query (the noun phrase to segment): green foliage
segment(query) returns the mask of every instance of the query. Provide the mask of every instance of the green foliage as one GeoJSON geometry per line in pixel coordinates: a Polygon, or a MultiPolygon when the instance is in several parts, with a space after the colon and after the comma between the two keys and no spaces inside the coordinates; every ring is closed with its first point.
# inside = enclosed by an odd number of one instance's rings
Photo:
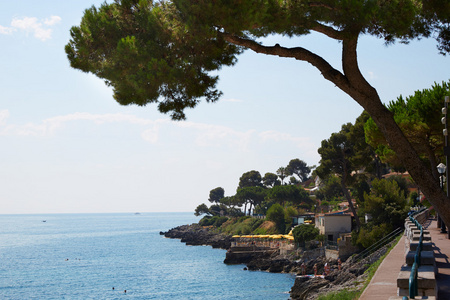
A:
{"type": "Polygon", "coordinates": [[[203,214],[211,215],[211,213],[209,209],[206,204],[203,203],[203,204],[198,205],[196,209],[195,210],[194,214],[195,216],[199,216],[203,214]]]}
{"type": "Polygon", "coordinates": [[[285,208],[285,214],[286,218],[289,218],[297,216],[299,213],[297,209],[296,208],[292,206],[289,206],[285,208]]]}
{"type": "Polygon", "coordinates": [[[253,233],[262,223],[263,225],[264,220],[262,219],[253,219],[253,222],[251,224],[251,229],[253,233]]]}
{"type": "Polygon", "coordinates": [[[285,216],[283,207],[280,204],[276,203],[270,207],[267,212],[266,219],[275,223],[279,233],[285,233],[286,226],[285,223],[285,216]]]}
{"type": "Polygon", "coordinates": [[[304,202],[308,204],[312,204],[314,202],[310,198],[308,194],[303,188],[299,186],[289,185],[284,185],[280,186],[275,186],[268,190],[266,199],[271,200],[269,201],[275,202],[284,206],[285,203],[288,202],[295,205],[299,205],[300,203],[304,202]]]}
{"type": "Polygon", "coordinates": [[[238,218],[238,222],[243,222],[248,219],[252,219],[251,218],[250,216],[242,216],[238,218]]]}
{"type": "Polygon", "coordinates": [[[298,159],[293,159],[291,160],[286,168],[287,175],[296,175],[300,181],[301,182],[303,182],[307,180],[311,170],[304,161],[301,160],[297,158],[298,159]]]}
{"type": "Polygon", "coordinates": [[[330,204],[330,202],[326,201],[322,201],[321,204],[323,206],[329,206],[330,204]]]}
{"type": "Polygon", "coordinates": [[[301,182],[296,178],[297,177],[291,176],[290,175],[288,184],[291,185],[297,185],[301,182]]]}
{"type": "Polygon", "coordinates": [[[419,195],[418,193],[414,191],[415,192],[410,193],[409,200],[410,207],[411,206],[415,206],[419,204],[419,199],[418,201],[419,195]]]}
{"type": "Polygon", "coordinates": [[[369,118],[368,113],[364,112],[357,118],[354,125],[350,123],[344,124],[338,133],[333,133],[328,140],[323,140],[318,151],[321,156],[320,164],[315,171],[318,176],[323,179],[333,176],[337,176],[341,179],[340,183],[349,187],[357,181],[357,176],[351,173],[363,168],[368,168],[373,160],[374,154],[370,146],[365,141],[364,123],[369,118]]]}
{"type": "Polygon", "coordinates": [[[295,217],[299,215],[299,214],[298,210],[294,207],[293,206],[289,206],[285,208],[285,214],[286,230],[290,230],[290,229],[293,225],[293,217],[295,217]]]}
{"type": "Polygon", "coordinates": [[[268,173],[265,174],[263,178],[262,177],[263,184],[265,187],[270,188],[277,185],[281,185],[281,183],[278,179],[278,177],[276,174],[268,172],[268,173]]]}
{"type": "Polygon", "coordinates": [[[260,186],[248,186],[239,189],[234,197],[241,203],[249,204],[251,209],[252,206],[256,208],[257,207],[264,201],[267,191],[266,189],[260,186]]]}
{"type": "Polygon", "coordinates": [[[395,181],[397,184],[400,190],[400,195],[405,198],[407,198],[409,194],[408,184],[409,186],[409,184],[407,179],[401,176],[391,176],[386,179],[388,181],[395,181]]]}
{"type": "Polygon", "coordinates": [[[317,300],[353,300],[357,299],[359,295],[359,291],[357,290],[349,290],[345,289],[340,291],[330,293],[325,295],[322,295],[317,298],[317,300]]]}
{"type": "Polygon", "coordinates": [[[398,184],[396,178],[387,180],[386,178],[381,180],[375,179],[372,183],[373,187],[370,193],[365,195],[364,207],[361,212],[369,214],[371,218],[369,222],[362,227],[358,233],[356,232],[352,233],[352,239],[356,244],[364,247],[368,247],[376,242],[381,238],[397,228],[402,226],[409,210],[407,203],[405,192],[398,184]]]}
{"type": "Polygon", "coordinates": [[[200,220],[198,224],[202,226],[213,226],[217,228],[219,227],[228,220],[228,218],[224,216],[205,216],[200,220]]]}
{"type": "Polygon", "coordinates": [[[372,183],[372,189],[370,193],[365,195],[364,207],[363,211],[371,215],[372,218],[370,224],[378,225],[383,223],[390,224],[395,228],[401,227],[407,215],[408,210],[406,197],[395,180],[381,180],[375,179],[372,183]]]}
{"type": "Polygon", "coordinates": [[[367,182],[366,180],[362,180],[357,182],[352,186],[354,187],[352,191],[353,191],[353,195],[356,199],[358,203],[360,203],[364,202],[364,194],[366,194],[370,192],[370,186],[367,182]]]}
{"type": "Polygon", "coordinates": [[[392,225],[387,223],[383,223],[385,224],[376,225],[370,228],[361,228],[359,234],[357,235],[356,244],[366,248],[374,244],[393,230],[392,225]]]}
{"type": "Polygon", "coordinates": [[[340,178],[336,176],[330,176],[323,180],[324,184],[316,194],[317,198],[323,200],[329,201],[333,201],[339,199],[343,197],[343,194],[340,182],[340,178]]]}
{"type": "MultiPolygon", "coordinates": [[[[443,145],[444,141],[442,133],[443,126],[441,123],[443,101],[444,97],[450,95],[450,81],[439,84],[435,83],[431,88],[415,92],[414,95],[404,98],[402,96],[398,97],[396,101],[391,101],[387,108],[394,114],[394,118],[412,145],[422,158],[428,162],[432,171],[436,172],[436,166],[438,162],[443,160],[443,145]]],[[[377,153],[383,161],[399,168],[402,164],[396,154],[390,147],[373,120],[369,119],[365,125],[366,138],[367,142],[375,148],[377,153]]]]}
{"type": "Polygon", "coordinates": [[[288,176],[288,172],[286,168],[285,167],[282,167],[278,168],[276,172],[278,176],[281,180],[281,184],[284,185],[284,179],[288,176]]]}
{"type": "Polygon", "coordinates": [[[199,221],[199,225],[204,226],[210,226],[219,227],[228,220],[228,218],[224,216],[205,216],[199,221]]]}
{"type": "Polygon", "coordinates": [[[222,198],[224,198],[224,190],[222,187],[218,187],[210,191],[209,198],[208,200],[212,203],[219,203],[222,198]]]}
{"type": "Polygon", "coordinates": [[[226,223],[224,222],[222,226],[221,231],[229,234],[236,234],[241,235],[252,234],[264,221],[261,219],[254,218],[249,216],[244,216],[246,217],[242,217],[231,219],[229,219],[226,223]]]}
{"type": "Polygon", "coordinates": [[[238,190],[247,187],[261,187],[262,185],[262,179],[260,173],[257,171],[253,170],[248,172],[247,172],[242,175],[239,180],[238,190]]]}
{"type": "MultiPolygon", "coordinates": [[[[435,37],[440,53],[450,53],[450,4],[446,1],[427,1],[413,0],[391,1],[325,1],[318,3],[305,0],[291,1],[259,1],[255,0],[203,1],[179,0],[165,1],[135,0],[116,0],[111,3],[104,2],[99,8],[93,7],[85,11],[79,26],[72,27],[70,31],[71,39],[64,49],[72,67],[99,77],[114,90],[114,99],[123,105],[135,104],[141,106],[157,102],[159,112],[169,113],[174,120],[185,119],[185,109],[194,107],[203,99],[209,102],[216,102],[222,94],[216,88],[218,80],[217,72],[224,66],[233,66],[244,49],[251,49],[259,53],[293,58],[309,62],[319,70],[323,76],[349,95],[366,109],[377,121],[388,129],[384,131],[393,146],[404,156],[408,170],[418,170],[414,175],[423,185],[423,190],[430,195],[437,187],[429,173],[424,171],[419,159],[414,153],[408,152],[409,144],[403,143],[402,134],[393,122],[390,114],[383,109],[377,91],[369,84],[358,70],[357,53],[357,44],[359,36],[368,35],[383,39],[388,44],[398,40],[406,43],[424,37],[435,37]],[[324,59],[318,55],[300,47],[265,46],[258,38],[277,34],[291,37],[306,35],[313,31],[318,32],[329,38],[342,43],[342,67],[336,70],[324,59]]],[[[333,165],[337,169],[330,172],[347,176],[342,184],[350,184],[347,180],[352,168],[345,163],[338,167],[334,163],[321,169],[326,170],[333,165]]],[[[344,153],[357,150],[341,142],[341,133],[334,138],[343,148],[344,153]]],[[[421,122],[412,119],[404,128],[423,127],[421,122]]],[[[448,211],[441,204],[445,196],[440,192],[441,201],[435,201],[441,211],[448,211]]],[[[342,159],[330,150],[329,157],[331,161],[342,159]]],[[[365,158],[364,154],[353,157],[365,158]]]]}
{"type": "Polygon", "coordinates": [[[294,241],[299,244],[303,246],[304,246],[306,242],[313,240],[315,240],[319,235],[319,229],[312,225],[301,224],[301,225],[295,227],[293,231],[294,241]]]}
{"type": "Polygon", "coordinates": [[[171,2],[156,2],[147,0],[135,1],[122,0],[110,4],[104,3],[98,8],[93,7],[85,11],[80,26],[71,28],[71,39],[65,50],[72,66],[86,72],[90,72],[105,80],[106,84],[114,88],[114,98],[121,104],[126,105],[130,104],[145,105],[149,103],[158,103],[158,109],[165,114],[170,112],[173,119],[185,119],[184,108],[194,108],[202,96],[208,101],[215,102],[221,94],[215,88],[218,78],[210,75],[210,71],[217,70],[223,65],[234,65],[235,57],[240,51],[237,47],[229,44],[209,30],[197,29],[188,30],[182,15],[171,2]]]}
{"type": "Polygon", "coordinates": [[[253,232],[253,234],[257,235],[261,235],[272,234],[276,232],[268,232],[267,229],[263,228],[256,228],[253,232]]]}

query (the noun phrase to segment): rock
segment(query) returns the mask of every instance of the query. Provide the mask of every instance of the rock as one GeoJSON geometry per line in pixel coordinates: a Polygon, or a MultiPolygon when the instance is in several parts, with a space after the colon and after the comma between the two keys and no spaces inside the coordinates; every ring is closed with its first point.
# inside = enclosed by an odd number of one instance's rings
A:
{"type": "Polygon", "coordinates": [[[230,235],[226,235],[214,233],[210,228],[204,228],[195,223],[191,225],[184,225],[171,229],[167,232],[163,233],[165,237],[170,238],[182,239],[180,240],[187,245],[209,245],[213,247],[213,248],[228,249],[230,248],[232,239],[230,235]]]}
{"type": "Polygon", "coordinates": [[[328,261],[323,258],[319,258],[307,262],[307,274],[311,274],[309,271],[312,265],[317,262],[318,270],[318,274],[322,274],[325,262],[331,266],[331,272],[322,279],[318,278],[309,279],[304,277],[297,277],[291,291],[291,299],[315,299],[320,295],[339,291],[343,289],[360,289],[367,277],[365,271],[383,255],[392,244],[388,244],[383,247],[362,260],[356,261],[354,258],[350,258],[342,264],[342,268],[340,272],[337,267],[337,262],[333,261],[328,261]]]}
{"type": "Polygon", "coordinates": [[[318,277],[311,278],[307,277],[297,277],[293,286],[290,293],[292,299],[309,299],[309,294],[313,291],[317,290],[320,288],[329,284],[329,281],[325,279],[318,277]]]}
{"type": "Polygon", "coordinates": [[[245,252],[239,252],[227,251],[224,263],[232,265],[233,264],[246,264],[249,270],[256,270],[259,268],[255,267],[254,269],[252,262],[257,262],[263,260],[264,258],[269,256],[268,254],[259,252],[250,252],[252,251],[245,252]]]}

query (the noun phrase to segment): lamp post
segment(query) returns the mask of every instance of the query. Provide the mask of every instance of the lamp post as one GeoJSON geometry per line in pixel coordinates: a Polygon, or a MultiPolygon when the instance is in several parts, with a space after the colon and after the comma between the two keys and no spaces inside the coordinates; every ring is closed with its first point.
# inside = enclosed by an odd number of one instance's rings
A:
{"type": "MultiPolygon", "coordinates": [[[[440,163],[437,167],[438,173],[441,175],[439,176],[440,182],[440,186],[442,190],[444,188],[445,178],[444,174],[446,173],[446,165],[445,165],[442,163],[440,163]]],[[[443,221],[439,216],[438,218],[438,227],[442,228],[441,229],[441,233],[446,233],[446,227],[444,222],[443,221]]]]}

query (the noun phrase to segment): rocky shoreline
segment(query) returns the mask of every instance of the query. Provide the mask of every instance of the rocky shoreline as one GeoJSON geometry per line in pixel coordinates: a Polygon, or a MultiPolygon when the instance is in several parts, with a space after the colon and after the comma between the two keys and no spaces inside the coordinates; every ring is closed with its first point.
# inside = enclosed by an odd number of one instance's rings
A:
{"type": "Polygon", "coordinates": [[[288,255],[280,255],[278,251],[257,251],[242,253],[237,255],[230,250],[233,239],[231,235],[219,234],[209,228],[205,228],[196,224],[184,225],[173,228],[166,232],[159,232],[167,238],[181,239],[181,241],[187,245],[209,245],[213,247],[228,250],[223,263],[230,264],[242,264],[246,265],[245,270],[264,271],[279,273],[293,273],[299,275],[301,274],[301,265],[304,263],[306,267],[306,274],[314,274],[314,265],[317,265],[317,274],[323,274],[323,266],[327,263],[331,270],[327,276],[314,278],[297,276],[294,284],[290,292],[291,299],[316,299],[319,295],[344,289],[353,289],[362,288],[367,277],[364,272],[386,252],[390,245],[387,245],[364,259],[356,262],[351,258],[342,263],[341,271],[338,270],[338,262],[335,260],[328,260],[322,255],[309,256],[307,252],[295,252],[288,255]]]}
{"type": "Polygon", "coordinates": [[[208,245],[214,248],[218,248],[228,250],[231,246],[232,237],[230,235],[218,234],[209,229],[196,224],[191,225],[184,225],[173,228],[166,232],[160,232],[160,235],[164,235],[166,238],[181,239],[181,241],[187,245],[197,246],[204,245],[208,245]]]}

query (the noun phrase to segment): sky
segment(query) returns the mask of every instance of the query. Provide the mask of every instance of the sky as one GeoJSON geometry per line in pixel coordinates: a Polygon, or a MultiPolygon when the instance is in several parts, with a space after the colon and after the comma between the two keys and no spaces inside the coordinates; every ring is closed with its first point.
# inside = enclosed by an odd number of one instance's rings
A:
{"type": "MultiPolygon", "coordinates": [[[[278,168],[287,166],[291,159],[298,158],[310,165],[317,165],[321,158],[317,152],[322,140],[327,139],[345,123],[352,122],[361,114],[362,108],[352,99],[322,77],[319,72],[306,62],[267,56],[246,51],[234,67],[226,67],[218,72],[220,79],[218,87],[224,94],[218,103],[201,102],[196,108],[186,111],[187,121],[171,121],[168,115],[160,114],[154,104],[144,107],[119,105],[112,97],[112,90],[96,77],[71,68],[63,48],[70,39],[70,27],[79,25],[84,9],[104,3],[97,0],[38,1],[32,0],[2,1],[0,10],[0,214],[146,212],[192,212],[200,203],[207,203],[210,190],[223,186],[226,196],[234,195],[241,175],[252,170],[275,173],[278,168]]],[[[381,40],[363,35],[359,41],[358,52],[361,72],[377,90],[383,102],[388,102],[450,79],[450,58],[439,55],[433,39],[386,47],[381,40]]],[[[268,45],[302,46],[315,51],[339,69],[341,44],[319,35],[298,38],[269,37],[263,42],[268,45]]]]}

